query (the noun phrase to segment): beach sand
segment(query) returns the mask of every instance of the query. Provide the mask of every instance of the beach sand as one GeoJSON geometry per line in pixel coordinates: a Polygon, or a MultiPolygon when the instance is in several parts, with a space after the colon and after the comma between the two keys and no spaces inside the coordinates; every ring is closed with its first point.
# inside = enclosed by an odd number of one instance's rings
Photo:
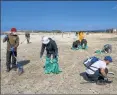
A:
{"type": "MultiPolygon", "coordinates": [[[[86,38],[88,42],[88,50],[81,50],[75,51],[71,50],[72,43],[74,40],[74,35],[73,33],[69,35],[68,34],[64,34],[63,38],[61,34],[55,34],[57,35],[49,34],[39,33],[37,34],[31,34],[31,43],[27,45],[26,41],[18,46],[18,62],[20,62],[25,65],[22,67],[24,68],[24,72],[25,73],[20,76],[16,72],[12,70],[8,73],[4,70],[6,70],[6,43],[3,43],[1,37],[1,93],[4,94],[117,94],[117,35],[113,34],[99,33],[95,34],[95,33],[87,35],[86,34],[86,38]],[[94,51],[97,50],[102,49],[103,45],[108,43],[112,45],[113,47],[113,51],[111,54],[107,54],[95,55],[98,57],[102,59],[103,59],[105,55],[111,55],[113,59],[113,63],[108,66],[109,70],[115,73],[115,74],[114,78],[110,78],[113,80],[113,83],[105,85],[97,85],[94,83],[83,83],[86,82],[80,74],[81,73],[85,71],[85,68],[82,63],[86,58],[94,55],[94,51]],[[51,37],[55,40],[58,46],[59,52],[59,64],[60,68],[62,71],[61,73],[56,75],[52,74],[44,74],[43,65],[44,67],[44,56],[43,58],[43,62],[40,58],[41,41],[41,37],[45,35],[51,37]]],[[[19,35],[20,39],[20,43],[25,40],[25,36],[23,35],[19,35]]]]}

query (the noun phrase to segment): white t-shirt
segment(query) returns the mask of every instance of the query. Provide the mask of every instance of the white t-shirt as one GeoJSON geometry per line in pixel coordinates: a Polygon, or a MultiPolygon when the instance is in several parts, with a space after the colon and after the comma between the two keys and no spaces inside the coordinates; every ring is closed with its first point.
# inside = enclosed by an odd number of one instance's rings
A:
{"type": "Polygon", "coordinates": [[[87,67],[86,72],[87,74],[94,74],[94,71],[97,71],[99,68],[103,68],[104,69],[106,68],[106,63],[103,61],[100,60],[91,65],[91,66],[93,66],[93,67],[90,67],[92,70],[89,69],[87,67]],[[94,70],[93,72],[92,70],[94,70]],[[95,68],[96,67],[96,68],[95,68]]]}

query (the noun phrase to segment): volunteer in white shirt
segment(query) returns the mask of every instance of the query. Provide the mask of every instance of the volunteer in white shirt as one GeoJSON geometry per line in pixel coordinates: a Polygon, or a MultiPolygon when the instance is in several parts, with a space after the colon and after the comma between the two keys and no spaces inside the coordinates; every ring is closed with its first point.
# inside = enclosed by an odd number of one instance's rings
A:
{"type": "Polygon", "coordinates": [[[106,67],[108,66],[106,65],[110,65],[108,64],[112,62],[112,58],[110,56],[106,56],[103,61],[101,60],[97,61],[91,65],[91,67],[86,69],[86,73],[88,77],[89,78],[94,81],[98,80],[99,78],[103,79],[107,81],[108,80],[107,76],[108,70],[106,67]]]}

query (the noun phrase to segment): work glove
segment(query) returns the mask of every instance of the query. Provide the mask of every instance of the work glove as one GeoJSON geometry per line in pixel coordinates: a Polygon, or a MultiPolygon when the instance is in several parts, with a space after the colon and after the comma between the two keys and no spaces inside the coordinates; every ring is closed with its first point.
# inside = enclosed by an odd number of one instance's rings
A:
{"type": "Polygon", "coordinates": [[[14,47],[13,47],[9,49],[12,50],[10,51],[14,52],[14,47]]]}

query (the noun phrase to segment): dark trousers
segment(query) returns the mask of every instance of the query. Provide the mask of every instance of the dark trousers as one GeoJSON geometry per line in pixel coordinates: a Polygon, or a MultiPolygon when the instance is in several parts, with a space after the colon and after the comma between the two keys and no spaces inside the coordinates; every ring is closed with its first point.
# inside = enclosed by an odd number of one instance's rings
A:
{"type": "MultiPolygon", "coordinates": [[[[16,68],[16,59],[13,55],[12,51],[7,51],[6,58],[6,63],[7,69],[10,69],[11,67],[11,56],[12,58],[12,68],[16,68]]],[[[14,51],[14,54],[17,58],[17,53],[18,52],[14,51]]]]}
{"type": "MultiPolygon", "coordinates": [[[[104,76],[101,74],[100,70],[101,69],[97,70],[94,74],[90,75],[86,73],[87,77],[90,79],[88,80],[95,81],[100,80],[104,80],[104,76]]],[[[106,67],[105,71],[106,75],[108,73],[108,69],[106,67]]]]}
{"type": "Polygon", "coordinates": [[[29,43],[30,38],[29,37],[25,38],[27,39],[27,43],[29,43]]]}
{"type": "Polygon", "coordinates": [[[84,47],[88,46],[87,45],[87,40],[85,39],[84,38],[81,42],[81,46],[84,47]]]}
{"type": "Polygon", "coordinates": [[[56,54],[50,54],[48,52],[46,56],[49,58],[51,58],[52,55],[52,57],[54,58],[52,59],[57,58],[56,54]]]}
{"type": "Polygon", "coordinates": [[[74,41],[72,45],[73,48],[78,48],[79,44],[80,46],[80,41],[78,40],[76,41],[74,41]]]}

